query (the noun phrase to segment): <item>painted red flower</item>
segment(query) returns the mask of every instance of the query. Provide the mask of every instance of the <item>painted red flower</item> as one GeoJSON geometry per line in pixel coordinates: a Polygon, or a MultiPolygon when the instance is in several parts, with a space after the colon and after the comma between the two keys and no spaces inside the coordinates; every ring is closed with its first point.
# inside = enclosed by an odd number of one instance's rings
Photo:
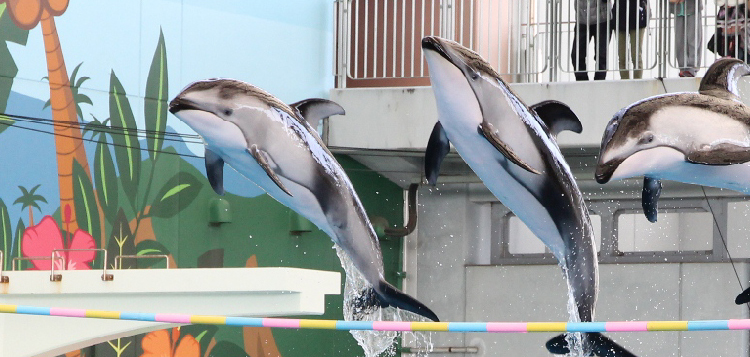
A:
{"type": "Polygon", "coordinates": [[[180,339],[180,328],[174,328],[170,331],[172,336],[167,330],[159,330],[148,333],[142,340],[142,348],[144,352],[140,357],[200,357],[200,345],[194,337],[188,334],[180,339]]]}
{"type": "MultiPolygon", "coordinates": [[[[89,233],[79,229],[75,233],[66,248],[61,231],[56,221],[50,216],[45,216],[37,225],[26,228],[23,235],[22,242],[22,252],[25,257],[51,257],[53,251],[61,249],[92,249],[96,248],[95,242],[93,238],[89,233]]],[[[55,269],[66,270],[90,270],[89,263],[94,260],[96,251],[65,251],[54,253],[64,258],[65,263],[65,267],[60,259],[55,259],[55,269]]],[[[51,270],[51,264],[50,259],[35,259],[30,261],[34,267],[32,270],[51,270]]]]}

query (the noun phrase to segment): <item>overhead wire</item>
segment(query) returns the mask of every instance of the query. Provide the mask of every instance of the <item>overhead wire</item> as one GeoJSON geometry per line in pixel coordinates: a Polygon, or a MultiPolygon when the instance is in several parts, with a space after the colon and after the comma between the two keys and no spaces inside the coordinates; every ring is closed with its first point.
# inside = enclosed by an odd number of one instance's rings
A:
{"type": "MultiPolygon", "coordinates": [[[[63,137],[72,138],[94,143],[98,143],[98,139],[82,137],[74,137],[70,135],[60,133],[55,131],[58,128],[69,128],[76,127],[82,130],[93,122],[61,121],[55,121],[51,119],[4,113],[0,113],[0,126],[6,126],[29,131],[63,137]],[[19,126],[18,122],[37,124],[47,127],[53,127],[52,131],[20,125],[19,126]],[[8,118],[14,121],[13,123],[4,122],[2,118],[8,118]]],[[[87,130],[100,133],[105,133],[113,136],[117,135],[122,136],[126,135],[139,138],[155,138],[157,134],[161,134],[164,141],[192,144],[204,144],[200,135],[183,133],[158,131],[144,129],[102,125],[94,125],[87,130]]],[[[154,152],[170,155],[193,158],[202,159],[205,157],[192,154],[183,153],[160,150],[154,152]]],[[[415,173],[407,170],[378,170],[377,172],[381,174],[386,173],[415,173]]],[[[111,146],[132,149],[136,149],[137,147],[111,142],[106,143],[111,146]]],[[[348,168],[344,171],[359,172],[371,172],[376,171],[371,169],[348,168]]],[[[139,147],[140,151],[148,149],[139,147]]]]}

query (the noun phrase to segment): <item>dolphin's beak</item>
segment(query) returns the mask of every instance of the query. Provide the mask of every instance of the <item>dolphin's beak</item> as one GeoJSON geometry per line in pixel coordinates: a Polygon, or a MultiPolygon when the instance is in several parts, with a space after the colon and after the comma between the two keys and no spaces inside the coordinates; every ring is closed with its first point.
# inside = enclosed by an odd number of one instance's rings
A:
{"type": "Polygon", "coordinates": [[[178,112],[182,110],[202,110],[197,104],[180,96],[176,96],[170,103],[169,106],[169,110],[172,114],[176,114],[178,112]]]}
{"type": "Polygon", "coordinates": [[[599,163],[596,169],[595,174],[595,178],[598,183],[603,184],[609,182],[617,168],[624,160],[614,159],[606,163],[599,163]]]}
{"type": "Polygon", "coordinates": [[[431,36],[422,38],[422,50],[431,50],[439,54],[451,63],[455,63],[450,57],[447,52],[447,51],[441,42],[438,38],[431,36]]]}

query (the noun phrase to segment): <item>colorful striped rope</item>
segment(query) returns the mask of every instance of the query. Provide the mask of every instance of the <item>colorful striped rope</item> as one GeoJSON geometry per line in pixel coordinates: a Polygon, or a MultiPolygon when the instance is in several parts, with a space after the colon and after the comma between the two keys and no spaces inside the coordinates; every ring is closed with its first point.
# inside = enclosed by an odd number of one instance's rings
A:
{"type": "Polygon", "coordinates": [[[305,319],[266,318],[173,314],[158,314],[43,307],[0,304],[0,313],[86,318],[124,320],[184,324],[202,324],[293,329],[363,330],[384,331],[428,331],[451,332],[491,332],[514,333],[541,332],[631,332],[665,331],[709,331],[732,330],[750,330],[750,319],[682,321],[635,321],[613,322],[438,322],[386,321],[352,321],[305,319]]]}

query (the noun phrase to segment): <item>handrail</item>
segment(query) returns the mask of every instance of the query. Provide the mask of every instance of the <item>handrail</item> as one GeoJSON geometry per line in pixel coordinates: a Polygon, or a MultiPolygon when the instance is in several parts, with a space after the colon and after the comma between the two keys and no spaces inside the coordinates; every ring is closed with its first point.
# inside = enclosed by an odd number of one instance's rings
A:
{"type": "Polygon", "coordinates": [[[170,260],[168,255],[160,254],[149,254],[145,255],[117,255],[114,260],[114,269],[118,270],[122,264],[122,258],[135,259],[145,259],[152,258],[150,259],[160,258],[164,258],[166,261],[166,269],[170,269],[170,260]]]}
{"type": "MultiPolygon", "coordinates": [[[[45,260],[49,260],[52,262],[55,260],[62,260],[63,262],[61,266],[65,266],[64,261],[65,261],[64,257],[60,256],[55,257],[41,256],[28,256],[24,257],[14,257],[11,262],[11,267],[12,271],[16,271],[16,262],[19,261],[45,260]]],[[[53,264],[55,263],[50,263],[53,264]]]]}
{"type": "MultiPolygon", "coordinates": [[[[99,251],[103,252],[103,260],[102,269],[103,273],[101,277],[102,281],[113,281],[113,274],[107,274],[107,250],[102,248],[91,248],[89,249],[60,249],[52,250],[51,254],[53,260],[57,252],[89,251],[99,252],[99,251]]],[[[50,280],[54,282],[61,281],[62,279],[62,274],[55,274],[55,265],[51,263],[51,271],[50,280]]],[[[67,270],[66,260],[63,257],[63,264],[61,270],[67,270]]]]}
{"type": "Polygon", "coordinates": [[[3,269],[5,265],[5,258],[4,253],[1,249],[0,251],[0,283],[7,283],[9,282],[9,278],[8,277],[3,275],[3,269]]]}
{"type": "MultiPolygon", "coordinates": [[[[355,87],[427,85],[428,70],[421,52],[421,38],[425,36],[439,36],[453,40],[479,53],[507,82],[569,81],[574,79],[574,68],[570,58],[576,16],[574,0],[538,0],[518,3],[499,0],[442,0],[438,2],[351,0],[335,0],[334,41],[334,72],[337,88],[355,87]]],[[[679,73],[675,50],[675,15],[669,11],[665,1],[650,2],[650,17],[643,31],[643,42],[640,49],[643,60],[642,68],[634,68],[633,61],[627,61],[626,70],[643,69],[643,78],[665,77],[679,73]]],[[[700,18],[696,19],[703,34],[702,42],[698,43],[700,68],[706,68],[719,56],[706,49],[709,38],[717,30],[716,17],[718,7],[705,3],[700,18]]],[[[610,79],[617,78],[620,70],[618,59],[618,31],[612,31],[607,51],[607,70],[610,79]]],[[[589,61],[588,72],[594,71],[595,65],[589,61]]],[[[609,26],[613,27],[617,19],[612,19],[609,26]]]]}

